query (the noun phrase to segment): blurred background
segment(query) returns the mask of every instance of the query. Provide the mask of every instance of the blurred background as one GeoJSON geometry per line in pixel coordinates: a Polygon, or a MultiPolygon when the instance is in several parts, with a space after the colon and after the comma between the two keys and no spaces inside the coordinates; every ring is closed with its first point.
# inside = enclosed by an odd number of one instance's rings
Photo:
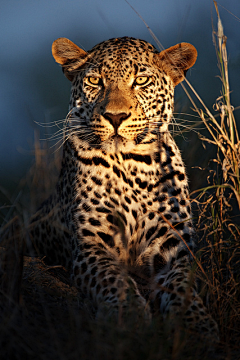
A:
{"type": "MultiPolygon", "coordinates": [[[[34,161],[34,131],[42,139],[48,138],[50,129],[40,127],[37,123],[48,123],[63,119],[67,113],[70,89],[70,82],[63,76],[60,66],[56,64],[51,54],[51,44],[57,37],[67,37],[84,49],[89,50],[96,44],[109,38],[127,36],[144,39],[157,46],[143,22],[125,0],[20,0],[9,0],[0,2],[0,79],[0,142],[1,146],[0,157],[0,186],[10,194],[16,193],[21,179],[25,177],[34,161]]],[[[212,24],[217,28],[217,16],[212,0],[193,1],[189,0],[129,0],[131,4],[144,19],[161,43],[166,48],[181,42],[190,42],[197,48],[199,56],[197,62],[187,75],[188,79],[211,110],[216,98],[221,95],[221,83],[218,77],[219,73],[217,66],[216,54],[212,39],[212,24]]],[[[239,94],[240,86],[240,0],[220,0],[219,9],[227,39],[232,104],[236,107],[240,104],[239,94]]],[[[180,146],[183,150],[183,157],[188,169],[192,188],[198,187],[199,177],[190,167],[206,163],[210,155],[208,151],[197,150],[203,147],[193,131],[179,137],[180,146]]],[[[180,85],[176,88],[176,112],[191,113],[190,104],[180,85]]],[[[185,116],[176,114],[177,119],[185,116]]],[[[53,142],[49,146],[51,153],[52,149],[53,142]]]]}

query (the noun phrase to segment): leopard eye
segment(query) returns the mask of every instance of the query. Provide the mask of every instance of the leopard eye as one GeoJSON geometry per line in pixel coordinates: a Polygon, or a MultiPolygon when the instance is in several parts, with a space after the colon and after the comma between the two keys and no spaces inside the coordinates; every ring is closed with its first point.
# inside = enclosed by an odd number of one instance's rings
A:
{"type": "Polygon", "coordinates": [[[91,76],[87,78],[89,84],[91,85],[98,86],[100,82],[100,78],[98,77],[93,77],[91,76]]]}
{"type": "Polygon", "coordinates": [[[140,76],[136,78],[135,81],[136,85],[144,85],[148,83],[149,79],[149,77],[145,76],[140,76]]]}

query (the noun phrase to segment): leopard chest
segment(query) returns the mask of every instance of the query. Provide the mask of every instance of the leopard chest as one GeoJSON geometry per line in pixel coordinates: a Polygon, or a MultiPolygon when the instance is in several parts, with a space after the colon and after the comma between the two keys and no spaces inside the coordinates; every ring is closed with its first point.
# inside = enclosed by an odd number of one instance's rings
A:
{"type": "Polygon", "coordinates": [[[162,161],[158,153],[144,155],[133,153],[119,153],[107,154],[102,151],[74,151],[74,157],[77,169],[73,186],[74,190],[72,201],[74,205],[74,221],[78,230],[83,237],[95,237],[100,236],[104,241],[108,239],[111,245],[115,247],[118,242],[117,238],[123,236],[130,243],[139,241],[143,238],[150,241],[153,234],[158,228],[163,219],[162,215],[173,222],[181,221],[180,216],[187,217],[188,205],[186,183],[183,168],[174,168],[173,163],[177,159],[164,156],[166,162],[162,161]]]}
{"type": "Polygon", "coordinates": [[[136,214],[146,214],[149,208],[157,210],[154,205],[157,201],[155,194],[157,192],[156,187],[160,173],[157,165],[149,155],[144,156],[133,154],[123,154],[112,154],[105,156],[89,156],[86,158],[82,156],[77,156],[80,163],[78,178],[76,185],[76,191],[81,200],[81,205],[84,200],[83,209],[89,207],[89,213],[107,213],[116,211],[121,213],[124,219],[125,225],[129,224],[132,217],[136,220],[136,214]]]}

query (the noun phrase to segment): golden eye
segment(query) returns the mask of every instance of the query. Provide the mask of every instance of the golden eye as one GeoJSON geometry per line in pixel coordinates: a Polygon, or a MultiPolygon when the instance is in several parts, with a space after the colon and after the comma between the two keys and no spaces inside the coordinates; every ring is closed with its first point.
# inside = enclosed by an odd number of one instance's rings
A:
{"type": "Polygon", "coordinates": [[[135,83],[138,85],[144,85],[149,81],[149,77],[145,76],[140,76],[135,79],[135,83]]]}
{"type": "Polygon", "coordinates": [[[88,80],[89,84],[96,86],[99,85],[100,81],[100,78],[96,77],[90,77],[92,76],[88,77],[88,80]]]}

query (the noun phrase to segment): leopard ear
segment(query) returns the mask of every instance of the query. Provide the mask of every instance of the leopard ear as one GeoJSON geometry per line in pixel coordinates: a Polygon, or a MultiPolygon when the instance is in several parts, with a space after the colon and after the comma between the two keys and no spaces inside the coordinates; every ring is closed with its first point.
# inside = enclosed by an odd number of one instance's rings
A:
{"type": "Polygon", "coordinates": [[[167,49],[163,51],[158,54],[159,60],[161,60],[163,69],[171,78],[175,86],[184,80],[187,70],[193,66],[197,58],[197,52],[196,48],[192,45],[188,43],[180,43],[167,49]]]}
{"type": "Polygon", "coordinates": [[[63,70],[66,77],[71,81],[73,80],[74,75],[74,71],[85,63],[87,59],[88,55],[88,53],[83,50],[73,43],[73,42],[66,38],[59,38],[53,42],[52,47],[52,54],[56,62],[62,65],[63,70]]]}

